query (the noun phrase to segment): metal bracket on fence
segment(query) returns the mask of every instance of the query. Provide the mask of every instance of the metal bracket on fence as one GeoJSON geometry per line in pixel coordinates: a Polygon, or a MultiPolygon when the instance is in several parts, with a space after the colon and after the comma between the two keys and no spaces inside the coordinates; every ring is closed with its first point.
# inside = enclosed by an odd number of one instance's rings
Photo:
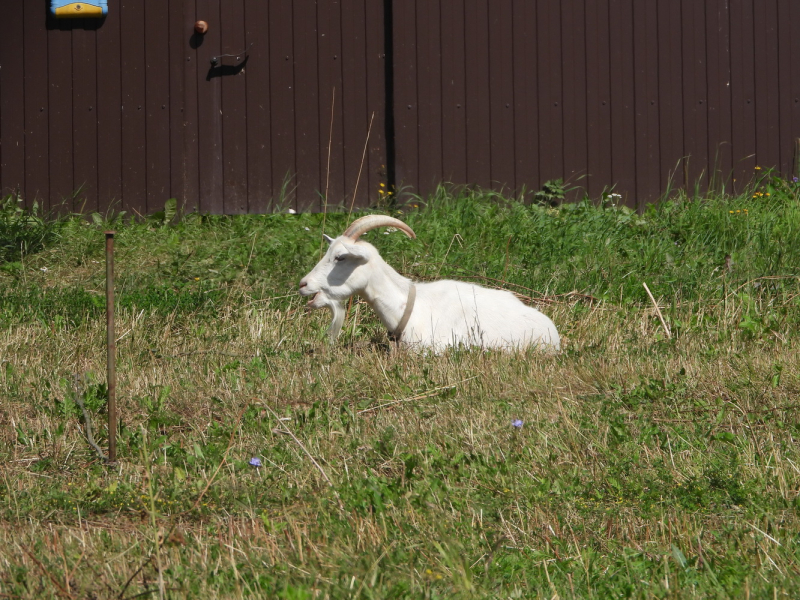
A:
{"type": "Polygon", "coordinates": [[[255,42],[251,42],[247,48],[241,52],[236,54],[224,54],[216,56],[211,57],[210,62],[212,67],[216,67],[219,63],[222,58],[230,57],[234,57],[237,62],[242,58],[246,58],[249,51],[255,42]]]}

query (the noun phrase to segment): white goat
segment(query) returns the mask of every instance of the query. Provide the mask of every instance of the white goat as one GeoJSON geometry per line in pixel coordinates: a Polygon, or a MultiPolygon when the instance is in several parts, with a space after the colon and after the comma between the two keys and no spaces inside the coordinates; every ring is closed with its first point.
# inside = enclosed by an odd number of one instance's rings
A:
{"type": "Polygon", "coordinates": [[[341,330],[345,314],[342,303],[354,294],[360,294],[375,311],[394,339],[405,344],[441,350],[448,346],[466,345],[487,348],[520,348],[534,345],[544,349],[559,349],[561,340],[554,324],[546,315],[524,304],[510,292],[485,288],[465,282],[446,280],[424,283],[415,283],[399,274],[383,260],[374,246],[358,238],[364,233],[377,227],[388,226],[397,228],[411,238],[416,237],[412,229],[401,221],[387,216],[369,215],[355,220],[339,238],[324,237],[330,245],[325,255],[309,274],[300,281],[299,291],[302,296],[312,296],[307,307],[314,309],[328,307],[334,314],[328,332],[333,342],[341,330]]]}

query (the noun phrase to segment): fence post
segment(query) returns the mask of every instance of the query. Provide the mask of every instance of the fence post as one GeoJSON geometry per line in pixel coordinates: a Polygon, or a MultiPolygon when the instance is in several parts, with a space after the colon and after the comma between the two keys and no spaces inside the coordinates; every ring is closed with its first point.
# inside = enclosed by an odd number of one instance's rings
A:
{"type": "Polygon", "coordinates": [[[116,402],[116,384],[115,361],[116,350],[114,316],[114,265],[113,261],[114,239],[115,231],[105,231],[106,241],[106,289],[107,311],[107,384],[108,398],[107,402],[108,418],[108,438],[109,446],[108,461],[113,464],[116,460],[116,431],[117,425],[116,402]]]}

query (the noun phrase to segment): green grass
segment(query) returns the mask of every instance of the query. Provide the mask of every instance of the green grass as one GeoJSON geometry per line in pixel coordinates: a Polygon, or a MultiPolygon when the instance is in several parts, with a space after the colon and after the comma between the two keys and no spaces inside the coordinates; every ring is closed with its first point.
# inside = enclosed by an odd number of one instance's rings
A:
{"type": "Polygon", "coordinates": [[[43,248],[45,244],[53,240],[56,230],[62,222],[58,219],[50,219],[41,216],[37,202],[30,208],[26,208],[21,198],[14,195],[0,199],[0,264],[7,272],[19,267],[18,259],[23,255],[37,252],[43,248]]]}
{"type": "Polygon", "coordinates": [[[391,351],[385,332],[365,304],[354,303],[337,347],[325,345],[326,313],[305,314],[295,285],[319,257],[322,226],[333,236],[347,226],[347,215],[186,216],[173,222],[160,216],[145,223],[74,218],[30,220],[14,206],[15,224],[1,240],[34,239],[0,266],[0,598],[108,597],[421,598],[798,597],[800,472],[798,396],[800,389],[800,204],[797,187],[767,174],[744,197],[675,198],[639,214],[606,202],[533,207],[486,192],[442,189],[432,197],[411,202],[398,215],[414,228],[418,239],[375,231],[366,236],[399,271],[420,280],[450,276],[514,290],[552,317],[563,337],[563,351],[556,356],[455,350],[436,357],[391,351]],[[119,465],[104,468],[85,442],[77,397],[81,398],[105,444],[104,228],[117,229],[119,465]],[[667,335],[641,283],[651,288],[673,337],[667,335]]]}

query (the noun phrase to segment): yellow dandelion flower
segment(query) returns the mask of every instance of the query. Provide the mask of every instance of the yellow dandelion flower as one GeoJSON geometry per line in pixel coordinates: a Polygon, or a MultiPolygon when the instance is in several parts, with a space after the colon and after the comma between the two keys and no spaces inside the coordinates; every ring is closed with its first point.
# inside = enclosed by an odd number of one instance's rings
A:
{"type": "Polygon", "coordinates": [[[770,196],[770,193],[768,192],[767,191],[766,196],[770,196]]]}
{"type": "Polygon", "coordinates": [[[755,166],[754,169],[757,170],[761,170],[761,167],[759,166],[755,166]]]}
{"type": "Polygon", "coordinates": [[[729,211],[730,214],[734,214],[734,211],[732,210],[729,211]]]}
{"type": "Polygon", "coordinates": [[[380,187],[385,187],[385,183],[380,183],[380,187]]]}
{"type": "Polygon", "coordinates": [[[194,279],[195,281],[199,281],[200,279],[199,277],[195,277],[194,279]]]}

